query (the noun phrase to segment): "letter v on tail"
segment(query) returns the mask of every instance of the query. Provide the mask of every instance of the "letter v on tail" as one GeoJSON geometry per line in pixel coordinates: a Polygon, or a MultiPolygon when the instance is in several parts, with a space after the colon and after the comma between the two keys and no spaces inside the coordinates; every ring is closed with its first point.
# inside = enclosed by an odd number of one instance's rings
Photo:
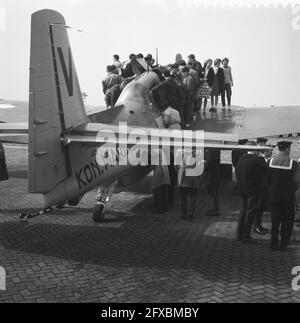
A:
{"type": "Polygon", "coordinates": [[[58,47],[57,49],[63,72],[69,96],[72,97],[73,95],[73,71],[72,54],[71,49],[69,46],[68,50],[69,70],[67,70],[66,62],[64,57],[63,50],[61,47],[58,47]]]}

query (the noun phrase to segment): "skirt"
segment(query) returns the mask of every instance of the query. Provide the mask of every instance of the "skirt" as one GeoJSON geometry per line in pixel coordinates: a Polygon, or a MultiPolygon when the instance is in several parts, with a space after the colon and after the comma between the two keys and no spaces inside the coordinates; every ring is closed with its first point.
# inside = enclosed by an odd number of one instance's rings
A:
{"type": "Polygon", "coordinates": [[[207,99],[211,97],[211,91],[207,82],[206,81],[202,83],[198,91],[198,95],[200,99],[207,99]]]}

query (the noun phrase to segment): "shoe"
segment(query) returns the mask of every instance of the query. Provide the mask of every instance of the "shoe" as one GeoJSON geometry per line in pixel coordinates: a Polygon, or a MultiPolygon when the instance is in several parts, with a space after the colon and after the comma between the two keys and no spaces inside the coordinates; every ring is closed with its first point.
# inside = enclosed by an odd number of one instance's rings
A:
{"type": "Polygon", "coordinates": [[[255,227],[253,231],[255,233],[261,235],[266,235],[266,231],[264,230],[261,229],[263,228],[255,227]]]}
{"type": "Polygon", "coordinates": [[[224,113],[226,111],[225,107],[223,107],[222,110],[224,113]]]}
{"type": "Polygon", "coordinates": [[[245,244],[250,244],[255,245],[253,244],[258,244],[258,242],[250,237],[251,238],[244,239],[242,242],[245,244]]]}
{"type": "Polygon", "coordinates": [[[214,112],[214,108],[210,108],[209,111],[210,112],[214,112]]]}

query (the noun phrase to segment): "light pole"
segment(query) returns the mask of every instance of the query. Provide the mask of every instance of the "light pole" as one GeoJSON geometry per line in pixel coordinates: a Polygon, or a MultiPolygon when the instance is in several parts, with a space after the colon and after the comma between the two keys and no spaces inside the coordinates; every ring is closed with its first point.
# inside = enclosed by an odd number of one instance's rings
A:
{"type": "Polygon", "coordinates": [[[159,48],[157,47],[155,48],[156,52],[156,65],[159,65],[159,48]]]}

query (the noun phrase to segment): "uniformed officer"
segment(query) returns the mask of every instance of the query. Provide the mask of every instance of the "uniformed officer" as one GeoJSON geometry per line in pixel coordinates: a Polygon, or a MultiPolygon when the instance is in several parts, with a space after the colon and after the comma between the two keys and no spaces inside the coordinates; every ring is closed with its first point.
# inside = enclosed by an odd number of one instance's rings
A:
{"type": "Polygon", "coordinates": [[[278,143],[279,154],[270,160],[268,170],[269,197],[271,212],[272,223],[271,250],[276,251],[280,250],[285,251],[289,244],[293,229],[295,218],[295,194],[299,186],[298,171],[298,164],[290,158],[290,153],[292,142],[286,141],[282,141],[278,143]],[[281,242],[279,247],[279,230],[281,234],[281,242]]]}
{"type": "MultiPolygon", "coordinates": [[[[257,207],[258,211],[256,215],[255,223],[254,228],[254,233],[260,234],[261,235],[265,235],[268,231],[267,229],[262,226],[262,223],[263,215],[268,205],[268,191],[267,182],[265,181],[262,187],[262,190],[257,207]]],[[[267,164],[268,162],[272,156],[272,151],[266,151],[261,153],[260,152],[259,156],[264,159],[267,164]]],[[[266,138],[258,138],[257,141],[257,145],[260,146],[267,146],[268,139],[266,138]]]]}
{"type": "MultiPolygon", "coordinates": [[[[237,236],[237,240],[242,242],[252,244],[257,242],[251,238],[251,229],[257,215],[258,210],[257,208],[263,185],[266,174],[267,166],[266,161],[259,157],[257,151],[251,151],[241,157],[238,163],[236,171],[239,192],[242,198],[242,206],[240,218],[238,226],[237,236]]],[[[248,146],[256,146],[256,142],[249,142],[248,146]]]]}
{"type": "Polygon", "coordinates": [[[220,174],[221,151],[217,149],[207,149],[205,152],[205,164],[203,176],[206,186],[208,194],[210,198],[209,204],[210,204],[209,210],[207,212],[207,216],[219,216],[220,207],[219,204],[219,196],[220,174]]]}

